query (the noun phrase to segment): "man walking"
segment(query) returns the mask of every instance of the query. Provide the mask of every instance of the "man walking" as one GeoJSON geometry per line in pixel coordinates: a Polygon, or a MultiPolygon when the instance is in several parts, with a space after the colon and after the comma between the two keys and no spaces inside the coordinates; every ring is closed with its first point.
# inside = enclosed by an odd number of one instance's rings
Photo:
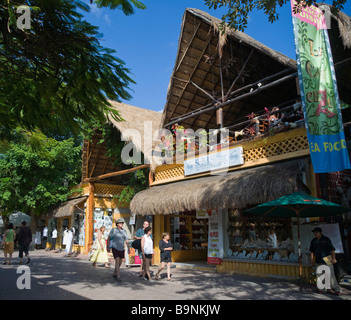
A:
{"type": "MultiPolygon", "coordinates": [[[[322,234],[323,230],[319,227],[315,227],[312,231],[315,237],[311,242],[310,247],[311,257],[311,261],[313,264],[315,259],[316,268],[322,265],[327,265],[330,270],[330,288],[333,289],[335,294],[339,295],[341,290],[334,273],[334,269],[333,265],[337,262],[335,258],[335,249],[330,239],[322,234]]],[[[317,280],[320,275],[317,272],[317,280]]],[[[323,292],[320,287],[320,293],[324,293],[323,292]]]]}
{"type": "MultiPolygon", "coordinates": [[[[149,223],[146,219],[143,223],[143,224],[142,228],[139,228],[136,233],[134,237],[134,239],[138,240],[142,238],[145,234],[145,228],[149,227],[149,223]]],[[[140,249],[139,256],[141,260],[142,261],[140,270],[139,277],[142,277],[144,273],[143,265],[144,267],[143,259],[143,255],[141,250],[140,249]]],[[[152,236],[151,234],[151,238],[152,240],[152,236]]]]}
{"type": "Polygon", "coordinates": [[[26,221],[22,221],[21,226],[17,239],[19,246],[19,252],[20,264],[23,264],[23,252],[27,258],[27,264],[29,264],[31,259],[30,260],[29,253],[29,246],[32,241],[32,233],[30,228],[26,225],[26,221]]]}
{"type": "MultiPolygon", "coordinates": [[[[122,261],[125,257],[125,245],[129,244],[126,231],[123,228],[124,220],[120,217],[116,222],[116,228],[113,228],[110,233],[107,243],[108,252],[110,249],[110,243],[111,241],[112,251],[115,261],[115,269],[113,275],[114,278],[119,282],[121,282],[120,273],[120,267],[122,263],[122,261]]],[[[128,255],[129,253],[129,247],[128,249],[128,255]]]]}

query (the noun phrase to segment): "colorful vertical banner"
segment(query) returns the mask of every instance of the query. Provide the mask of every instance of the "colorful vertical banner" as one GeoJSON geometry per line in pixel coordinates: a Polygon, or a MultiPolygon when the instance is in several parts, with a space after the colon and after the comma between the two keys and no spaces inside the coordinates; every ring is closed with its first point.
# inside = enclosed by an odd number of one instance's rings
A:
{"type": "Polygon", "coordinates": [[[316,173],[323,173],[339,171],[350,168],[350,164],[343,127],[340,102],[337,87],[335,72],[325,18],[321,10],[313,5],[305,8],[301,7],[299,11],[295,14],[292,8],[297,4],[295,0],[291,0],[297,62],[300,91],[309,145],[313,168],[316,173]]]}
{"type": "Polygon", "coordinates": [[[217,209],[213,209],[208,211],[209,219],[209,226],[208,230],[209,234],[208,239],[208,251],[207,264],[221,264],[223,256],[223,244],[222,221],[222,211],[217,209]]]}

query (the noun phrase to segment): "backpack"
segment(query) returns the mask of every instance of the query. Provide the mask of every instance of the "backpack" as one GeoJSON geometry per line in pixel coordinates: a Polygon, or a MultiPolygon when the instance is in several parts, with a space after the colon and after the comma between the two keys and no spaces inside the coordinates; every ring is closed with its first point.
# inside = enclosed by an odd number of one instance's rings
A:
{"type": "Polygon", "coordinates": [[[137,240],[133,240],[132,245],[133,248],[139,251],[141,250],[141,239],[135,239],[137,240]]]}

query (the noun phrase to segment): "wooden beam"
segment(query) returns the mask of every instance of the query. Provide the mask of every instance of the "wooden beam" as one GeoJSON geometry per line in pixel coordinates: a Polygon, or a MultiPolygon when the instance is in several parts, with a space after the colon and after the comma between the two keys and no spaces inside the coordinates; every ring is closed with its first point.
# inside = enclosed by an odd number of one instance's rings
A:
{"type": "Polygon", "coordinates": [[[95,190],[94,183],[89,183],[89,193],[87,210],[86,215],[86,219],[85,242],[86,252],[89,252],[91,246],[92,246],[93,242],[93,238],[94,226],[93,227],[94,221],[94,202],[95,204],[94,194],[95,190]]]}
{"type": "Polygon", "coordinates": [[[195,30],[191,39],[188,44],[188,45],[176,69],[177,72],[179,68],[183,61],[183,60],[185,57],[189,49],[190,48],[193,41],[202,22],[200,21],[198,25],[197,26],[196,30],[195,30]]]}
{"type": "MultiPolygon", "coordinates": [[[[192,77],[201,61],[205,52],[206,52],[207,48],[210,43],[212,39],[212,35],[211,35],[206,44],[201,54],[200,53],[200,57],[197,62],[193,69],[192,73],[189,76],[189,82],[192,78],[192,77]]],[[[179,104],[186,89],[188,85],[189,84],[186,84],[183,89],[178,100],[178,101],[173,108],[169,117],[171,119],[174,113],[174,112],[179,104]]]]}
{"type": "Polygon", "coordinates": [[[119,171],[105,174],[91,178],[85,179],[85,182],[89,182],[90,183],[98,180],[102,180],[108,178],[114,177],[115,176],[127,174],[141,169],[149,168],[151,166],[148,164],[143,164],[145,165],[140,165],[140,166],[129,169],[119,171]]]}
{"type": "Polygon", "coordinates": [[[233,82],[225,96],[223,101],[221,102],[225,102],[227,100],[237,81],[238,80],[245,69],[247,64],[251,57],[254,51],[254,49],[252,49],[249,55],[241,69],[233,82]]]}
{"type": "Polygon", "coordinates": [[[203,89],[195,83],[192,81],[189,82],[199,90],[209,97],[212,100],[217,103],[220,102],[216,99],[205,90],[203,89]]]}
{"type": "Polygon", "coordinates": [[[208,108],[203,110],[199,112],[193,112],[192,115],[187,116],[182,118],[177,121],[172,121],[166,124],[165,127],[171,126],[179,121],[182,121],[186,119],[191,118],[200,114],[216,110],[234,102],[257,94],[265,90],[273,87],[286,81],[296,77],[297,73],[298,72],[295,72],[291,74],[277,80],[265,85],[263,85],[259,87],[255,90],[254,91],[242,94],[242,95],[221,103],[208,108]]]}

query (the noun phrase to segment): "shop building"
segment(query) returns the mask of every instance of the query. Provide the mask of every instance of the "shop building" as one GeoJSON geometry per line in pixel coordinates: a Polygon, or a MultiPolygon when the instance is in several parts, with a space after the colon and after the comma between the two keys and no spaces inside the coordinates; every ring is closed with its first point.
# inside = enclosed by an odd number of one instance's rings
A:
{"type": "MultiPolygon", "coordinates": [[[[225,34],[219,31],[220,21],[199,10],[187,9],[183,16],[176,60],[167,95],[167,100],[162,118],[161,127],[168,129],[175,125],[194,130],[229,129],[229,136],[226,142],[209,147],[205,156],[197,151],[188,158],[185,151],[184,161],[174,158],[172,163],[159,165],[153,171],[153,178],[150,189],[138,193],[131,202],[130,206],[132,214],[153,215],[154,227],[155,262],[159,262],[158,244],[164,231],[169,232],[175,249],[172,254],[173,262],[203,260],[216,265],[217,272],[236,273],[255,275],[272,275],[287,278],[298,278],[299,272],[296,232],[296,220],[292,218],[259,218],[248,214],[245,210],[257,205],[297,191],[320,197],[323,188],[319,174],[315,174],[310,159],[310,152],[301,107],[299,91],[297,84],[296,61],[267,47],[243,33],[226,29],[225,34]],[[228,157],[228,153],[240,161],[221,166],[217,163],[228,157]],[[268,236],[273,229],[277,240],[268,236]]],[[[350,18],[342,14],[342,18],[332,17],[331,40],[340,96],[346,104],[350,104],[350,53],[351,43],[347,43],[346,33],[340,29],[340,20],[350,18]]],[[[304,243],[303,254],[303,277],[308,281],[311,274],[311,269],[306,239],[304,243]]],[[[344,109],[343,119],[346,125],[351,117],[350,109],[344,109]]],[[[302,220],[302,224],[323,223],[319,218],[302,220]]],[[[348,141],[350,138],[349,129],[345,129],[348,141]]],[[[328,224],[338,223],[332,217],[328,224]]]]}
{"type": "MultiPolygon", "coordinates": [[[[99,228],[105,225],[107,236],[118,218],[123,218],[125,222],[124,226],[130,239],[133,239],[134,233],[141,226],[143,221],[130,215],[129,203],[122,203],[117,199],[130,180],[126,175],[135,171],[132,166],[122,168],[117,165],[114,157],[108,154],[108,144],[124,142],[129,145],[129,149],[141,154],[144,152],[143,145],[143,128],[140,124],[148,122],[151,132],[159,128],[161,113],[121,103],[110,101],[113,107],[117,109],[123,121],[117,121],[111,117],[110,124],[117,131],[115,137],[119,140],[101,142],[103,137],[101,131],[96,128],[90,140],[84,140],[82,158],[82,183],[74,188],[80,190],[65,202],[58,205],[41,217],[45,219],[49,229],[48,246],[50,248],[52,229],[57,228],[56,249],[65,248],[65,230],[71,230],[73,226],[75,233],[73,251],[78,253],[87,254],[96,237],[99,228]],[[141,141],[132,141],[134,129],[140,133],[141,141]]],[[[148,168],[148,165],[142,167],[148,168]]]]}

